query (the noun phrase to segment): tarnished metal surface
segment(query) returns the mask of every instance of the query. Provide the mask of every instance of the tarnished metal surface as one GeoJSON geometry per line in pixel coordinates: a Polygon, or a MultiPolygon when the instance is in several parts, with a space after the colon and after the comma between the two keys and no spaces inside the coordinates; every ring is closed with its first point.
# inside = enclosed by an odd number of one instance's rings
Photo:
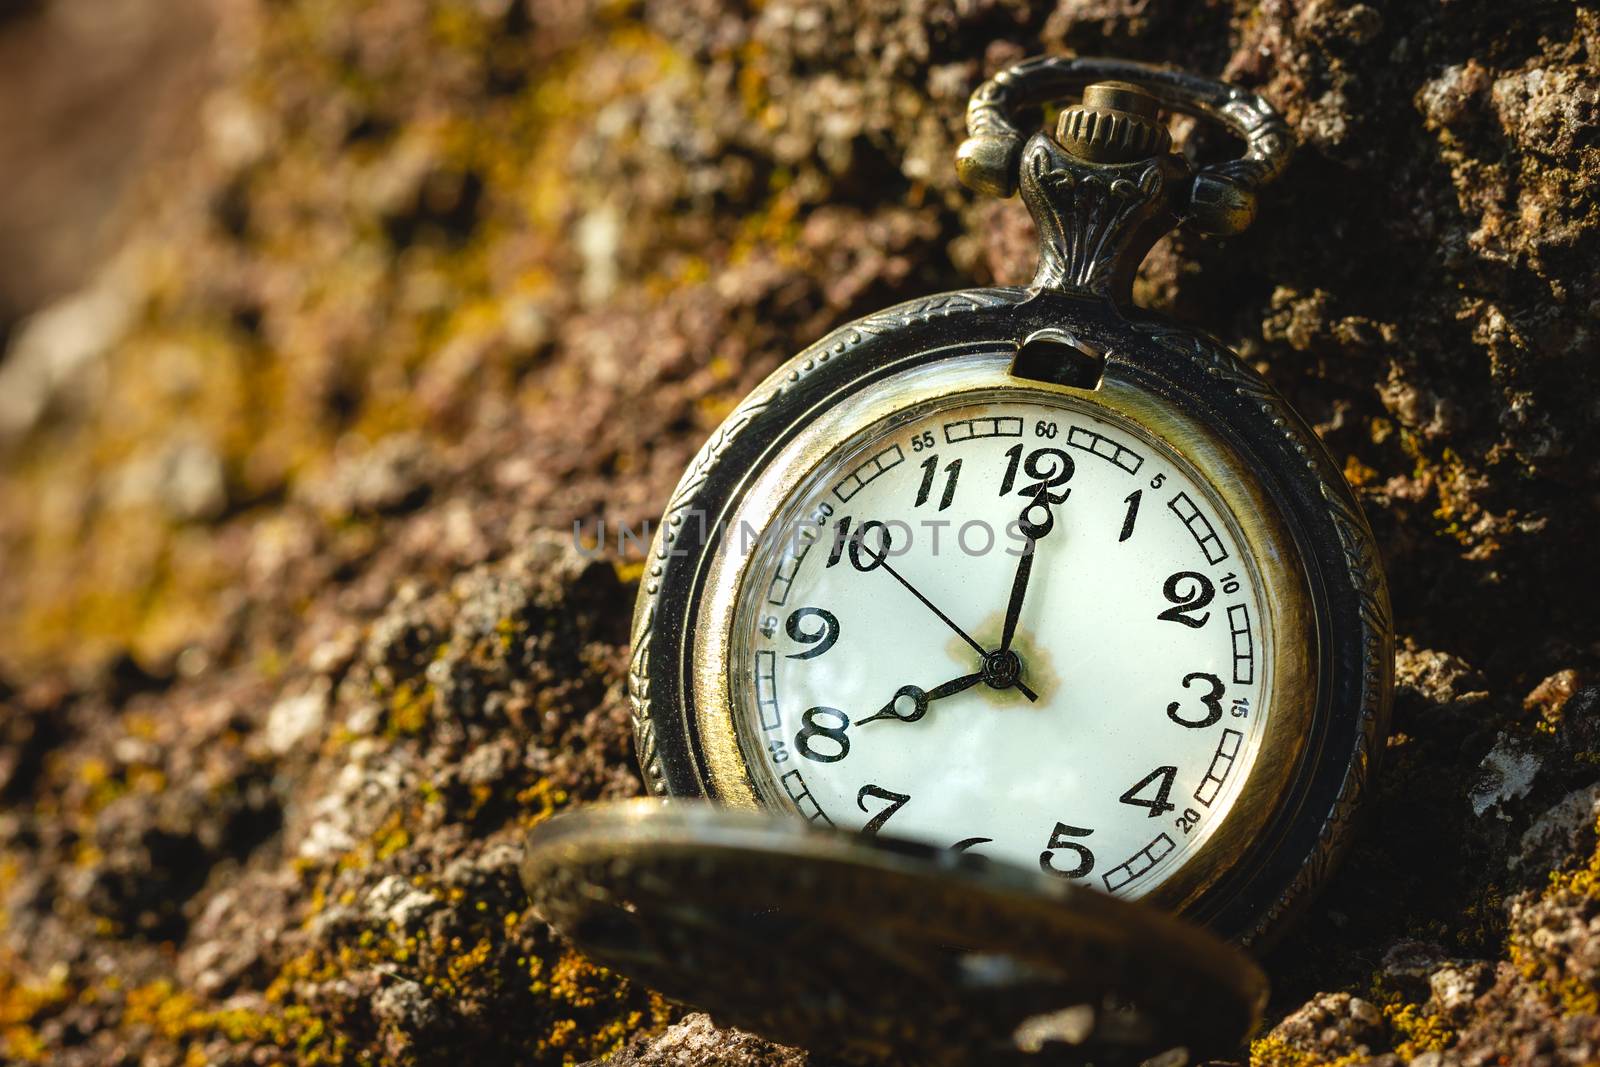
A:
{"type": "Polygon", "coordinates": [[[1150,908],[1133,905],[1038,874],[928,847],[813,829],[801,822],[692,802],[643,800],[593,807],[554,819],[531,834],[521,873],[538,911],[591,956],[736,1024],[782,1041],[855,1060],[933,1065],[1127,1063],[1175,1050],[1195,1058],[1230,1053],[1252,1031],[1266,1000],[1266,978],[1244,953],[1150,908]]]}

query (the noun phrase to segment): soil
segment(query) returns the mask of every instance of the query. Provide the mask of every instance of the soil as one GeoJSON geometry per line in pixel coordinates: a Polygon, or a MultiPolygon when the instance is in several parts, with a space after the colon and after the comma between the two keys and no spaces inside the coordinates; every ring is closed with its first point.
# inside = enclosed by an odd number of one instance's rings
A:
{"type": "MultiPolygon", "coordinates": [[[[1355,850],[1294,933],[1267,961],[1276,997],[1253,1063],[1590,1063],[1600,1059],[1600,632],[1595,605],[1599,378],[1592,366],[1600,288],[1600,10],[1568,3],[1113,0],[773,0],[749,4],[689,0],[234,0],[217,6],[211,80],[178,114],[191,130],[139,186],[128,235],[75,290],[11,329],[0,390],[0,1059],[66,1065],[580,1063],[621,1049],[620,1064],[799,1064],[807,1057],[728,1031],[584,961],[527,911],[514,875],[521,833],[569,804],[639,793],[624,693],[628,620],[642,567],[638,544],[580,553],[572,528],[652,522],[693,451],[734,404],[781,360],[837,324],[903,298],[1032,276],[1028,223],[1019,203],[976,199],[958,186],[951,163],[967,95],[987,74],[1036,51],[1110,54],[1180,65],[1258,88],[1284,111],[1302,147],[1249,232],[1224,241],[1178,236],[1157,246],[1135,287],[1139,301],[1216,334],[1270,377],[1310,419],[1357,489],[1387,559],[1400,644],[1394,735],[1355,850]]],[[[41,0],[0,10],[0,37],[52,6],[41,0]]],[[[1225,142],[1183,127],[1189,151],[1220,156],[1225,142]]]]}

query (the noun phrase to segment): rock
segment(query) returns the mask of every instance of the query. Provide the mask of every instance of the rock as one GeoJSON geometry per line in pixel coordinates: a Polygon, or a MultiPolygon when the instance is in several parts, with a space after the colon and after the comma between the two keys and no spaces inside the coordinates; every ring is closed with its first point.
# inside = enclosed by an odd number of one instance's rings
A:
{"type": "Polygon", "coordinates": [[[1563,708],[1580,687],[1579,674],[1570,668],[1555,673],[1544,679],[1524,699],[1524,708],[1528,710],[1538,710],[1545,719],[1553,721],[1558,718],[1563,708]]]}
{"type": "Polygon", "coordinates": [[[1330,1060],[1345,1056],[1369,1056],[1386,1041],[1387,1034],[1382,1015],[1372,1003],[1346,993],[1321,994],[1282,1020],[1268,1036],[1292,1048],[1330,1060]]]}
{"type": "MultiPolygon", "coordinates": [[[[802,1067],[811,1062],[804,1053],[779,1046],[739,1031],[719,1028],[705,1013],[695,1013],[686,1016],[658,1036],[636,1040],[604,1062],[607,1067],[681,1067],[691,1064],[701,1067],[802,1067]]],[[[599,1060],[589,1067],[599,1067],[599,1060]]]]}
{"type": "MultiPolygon", "coordinates": [[[[383,986],[373,999],[373,1013],[386,1030],[396,1033],[415,1032],[429,1029],[442,1014],[438,1006],[422,987],[416,983],[402,980],[383,986]]],[[[386,1050],[392,1055],[404,1052],[411,1043],[402,1040],[395,1043],[395,1047],[386,1050]]]]}
{"type": "Polygon", "coordinates": [[[107,494],[114,506],[127,509],[149,507],[161,508],[176,522],[185,522],[213,518],[222,514],[228,503],[227,487],[221,461],[215,451],[202,440],[178,440],[160,450],[135,456],[114,472],[107,494]]]}
{"type": "Polygon", "coordinates": [[[1408,940],[1395,943],[1386,953],[1382,962],[1382,971],[1386,979],[1394,980],[1425,979],[1437,969],[1446,957],[1440,946],[1426,942],[1408,940]]]}
{"type": "Polygon", "coordinates": [[[293,750],[301,741],[314,733],[322,726],[329,696],[325,683],[293,696],[281,697],[269,711],[265,728],[265,742],[272,751],[281,756],[293,750]]]}
{"type": "Polygon", "coordinates": [[[66,396],[93,388],[88,378],[127,330],[136,311],[138,289],[128,275],[133,266],[125,261],[115,262],[86,287],[37,312],[18,328],[0,363],[0,446],[17,441],[35,426],[53,403],[58,403],[66,396]]]}
{"type": "Polygon", "coordinates": [[[1469,798],[1474,815],[1481,816],[1507,802],[1527,796],[1542,765],[1540,757],[1529,748],[1526,742],[1502,733],[1480,767],[1480,778],[1470,791],[1469,798]]]}
{"type": "Polygon", "coordinates": [[[614,208],[602,207],[585,215],[577,227],[577,247],[585,262],[580,287],[580,295],[588,304],[601,304],[615,292],[619,270],[617,256],[622,237],[622,222],[614,208]]]}
{"type": "Polygon", "coordinates": [[[326,675],[340,675],[354,658],[359,649],[359,634],[354,626],[341,627],[335,635],[317,644],[307,657],[307,666],[316,673],[326,675]]]}
{"type": "Polygon", "coordinates": [[[1544,872],[1564,866],[1573,858],[1592,853],[1595,843],[1595,825],[1600,816],[1600,783],[1574,791],[1539,816],[1522,835],[1517,853],[1506,858],[1508,868],[1544,872]]]}
{"type": "Polygon", "coordinates": [[[1397,703],[1402,711],[1407,710],[1407,701],[1418,700],[1439,710],[1433,714],[1443,713],[1454,718],[1471,714],[1490,697],[1483,675],[1460,657],[1449,653],[1417,648],[1409,643],[1403,643],[1396,651],[1395,676],[1397,703]]]}
{"type": "Polygon", "coordinates": [[[367,892],[366,905],[378,925],[391,924],[400,931],[416,929],[429,912],[440,903],[439,898],[432,894],[413,887],[398,875],[390,875],[367,892]]]}
{"type": "Polygon", "coordinates": [[[1441,1013],[1458,1021],[1467,1018],[1476,998],[1487,986],[1492,976],[1492,967],[1482,960],[1468,963],[1447,962],[1429,977],[1433,1003],[1441,1013]]]}
{"type": "Polygon", "coordinates": [[[367,446],[353,443],[321,480],[310,482],[303,491],[304,497],[333,517],[365,516],[393,512],[413,507],[430,493],[432,479],[437,476],[437,454],[415,433],[396,433],[367,446]]]}

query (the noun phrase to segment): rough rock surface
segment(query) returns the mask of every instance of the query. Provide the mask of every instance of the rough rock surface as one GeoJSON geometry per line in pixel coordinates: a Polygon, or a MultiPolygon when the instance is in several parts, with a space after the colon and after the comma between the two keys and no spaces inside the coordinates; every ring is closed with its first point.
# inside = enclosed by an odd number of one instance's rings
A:
{"type": "MultiPolygon", "coordinates": [[[[749,5],[698,0],[232,0],[219,8],[217,79],[189,116],[199,135],[147,185],[137,232],[76,295],[12,330],[0,373],[0,1060],[59,1064],[580,1062],[625,1046],[623,1063],[804,1063],[803,1056],[716,1031],[673,1006],[582,961],[523,909],[513,874],[519,832],[568,803],[636,792],[621,685],[638,550],[613,544],[592,560],[571,547],[571,524],[651,520],[698,442],[778,360],[840,322],[904,297],[1032,273],[1020,205],[974,200],[949,166],[967,93],[988,71],[1040,49],[1107,53],[1182,64],[1258,87],[1282,108],[1305,146],[1249,233],[1223,243],[1180,237],[1158,246],[1139,280],[1139,299],[1216,333],[1266,372],[1313,422],[1361,494],[1388,559],[1402,649],[1391,756],[1357,849],[1293,936],[1267,962],[1278,991],[1256,1062],[1583,1063],[1600,1059],[1600,866],[1592,819],[1600,766],[1595,327],[1600,301],[1600,12],[1571,3],[1109,0],[775,0],[749,5]]],[[[51,0],[0,9],[0,32],[51,0]]],[[[1192,150],[1227,151],[1201,130],[1192,150]]]]}

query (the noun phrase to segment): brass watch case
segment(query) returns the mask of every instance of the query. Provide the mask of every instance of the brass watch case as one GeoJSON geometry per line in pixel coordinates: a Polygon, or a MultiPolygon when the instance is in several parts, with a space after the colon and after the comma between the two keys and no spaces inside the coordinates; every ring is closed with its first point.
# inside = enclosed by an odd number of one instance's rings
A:
{"type": "Polygon", "coordinates": [[[725,540],[743,519],[759,530],[821,459],[855,430],[922,400],[1000,387],[1072,399],[1132,424],[1190,464],[1233,517],[1260,577],[1274,635],[1268,723],[1246,782],[1215,832],[1147,900],[1249,944],[1268,934],[1322,877],[1342,846],[1387,720],[1392,649],[1386,593],[1370,533],[1343,479],[1313,434],[1261,378],[1226,350],[1200,335],[1098,300],[1047,290],[991,287],[913,301],[845,326],[780,367],[714,434],[677,488],[658,531],[635,612],[629,684],[637,746],[648,786],[659,795],[701,796],[739,807],[762,806],[734,721],[731,640],[741,567],[725,540]],[[1106,356],[1097,387],[1081,388],[1010,376],[1011,358],[1025,339],[1048,328],[1106,356]]]}
{"type": "Polygon", "coordinates": [[[1324,879],[1344,846],[1385,737],[1392,683],[1392,632],[1386,588],[1372,534],[1340,470],[1307,426],[1261,376],[1213,339],[1129,306],[1134,268],[1159,236],[1178,223],[1208,233],[1238,232],[1252,220],[1257,189],[1283,172],[1293,141],[1281,117],[1261,97],[1225,83],[1120,60],[1039,56],[1003,71],[973,93],[956,166],[962,181],[979,192],[1023,196],[1039,232],[1040,266],[1029,287],[971,289],[915,300],[842,326],[780,367],[723,422],[687,470],[668,505],[647,562],[634,619],[629,685],[639,760],[651,792],[751,808],[761,801],[735,729],[732,633],[740,573],[724,540],[741,518],[763,524],[825,455],[871,421],[932,396],[1003,386],[1042,397],[1066,396],[1131,424],[1189,464],[1233,518],[1261,581],[1274,634],[1268,724],[1251,771],[1222,824],[1147,900],[1247,945],[1270,937],[1324,879]],[[1118,85],[1100,110],[1144,92],[1155,105],[1217,121],[1245,142],[1241,158],[1197,167],[1176,154],[1140,154],[1149,139],[1112,138],[1093,153],[1040,132],[1026,137],[1022,114],[1089,82],[1118,85]],[[1093,358],[1094,375],[1053,373],[1050,360],[1012,360],[1041,333],[1093,358]]]}

